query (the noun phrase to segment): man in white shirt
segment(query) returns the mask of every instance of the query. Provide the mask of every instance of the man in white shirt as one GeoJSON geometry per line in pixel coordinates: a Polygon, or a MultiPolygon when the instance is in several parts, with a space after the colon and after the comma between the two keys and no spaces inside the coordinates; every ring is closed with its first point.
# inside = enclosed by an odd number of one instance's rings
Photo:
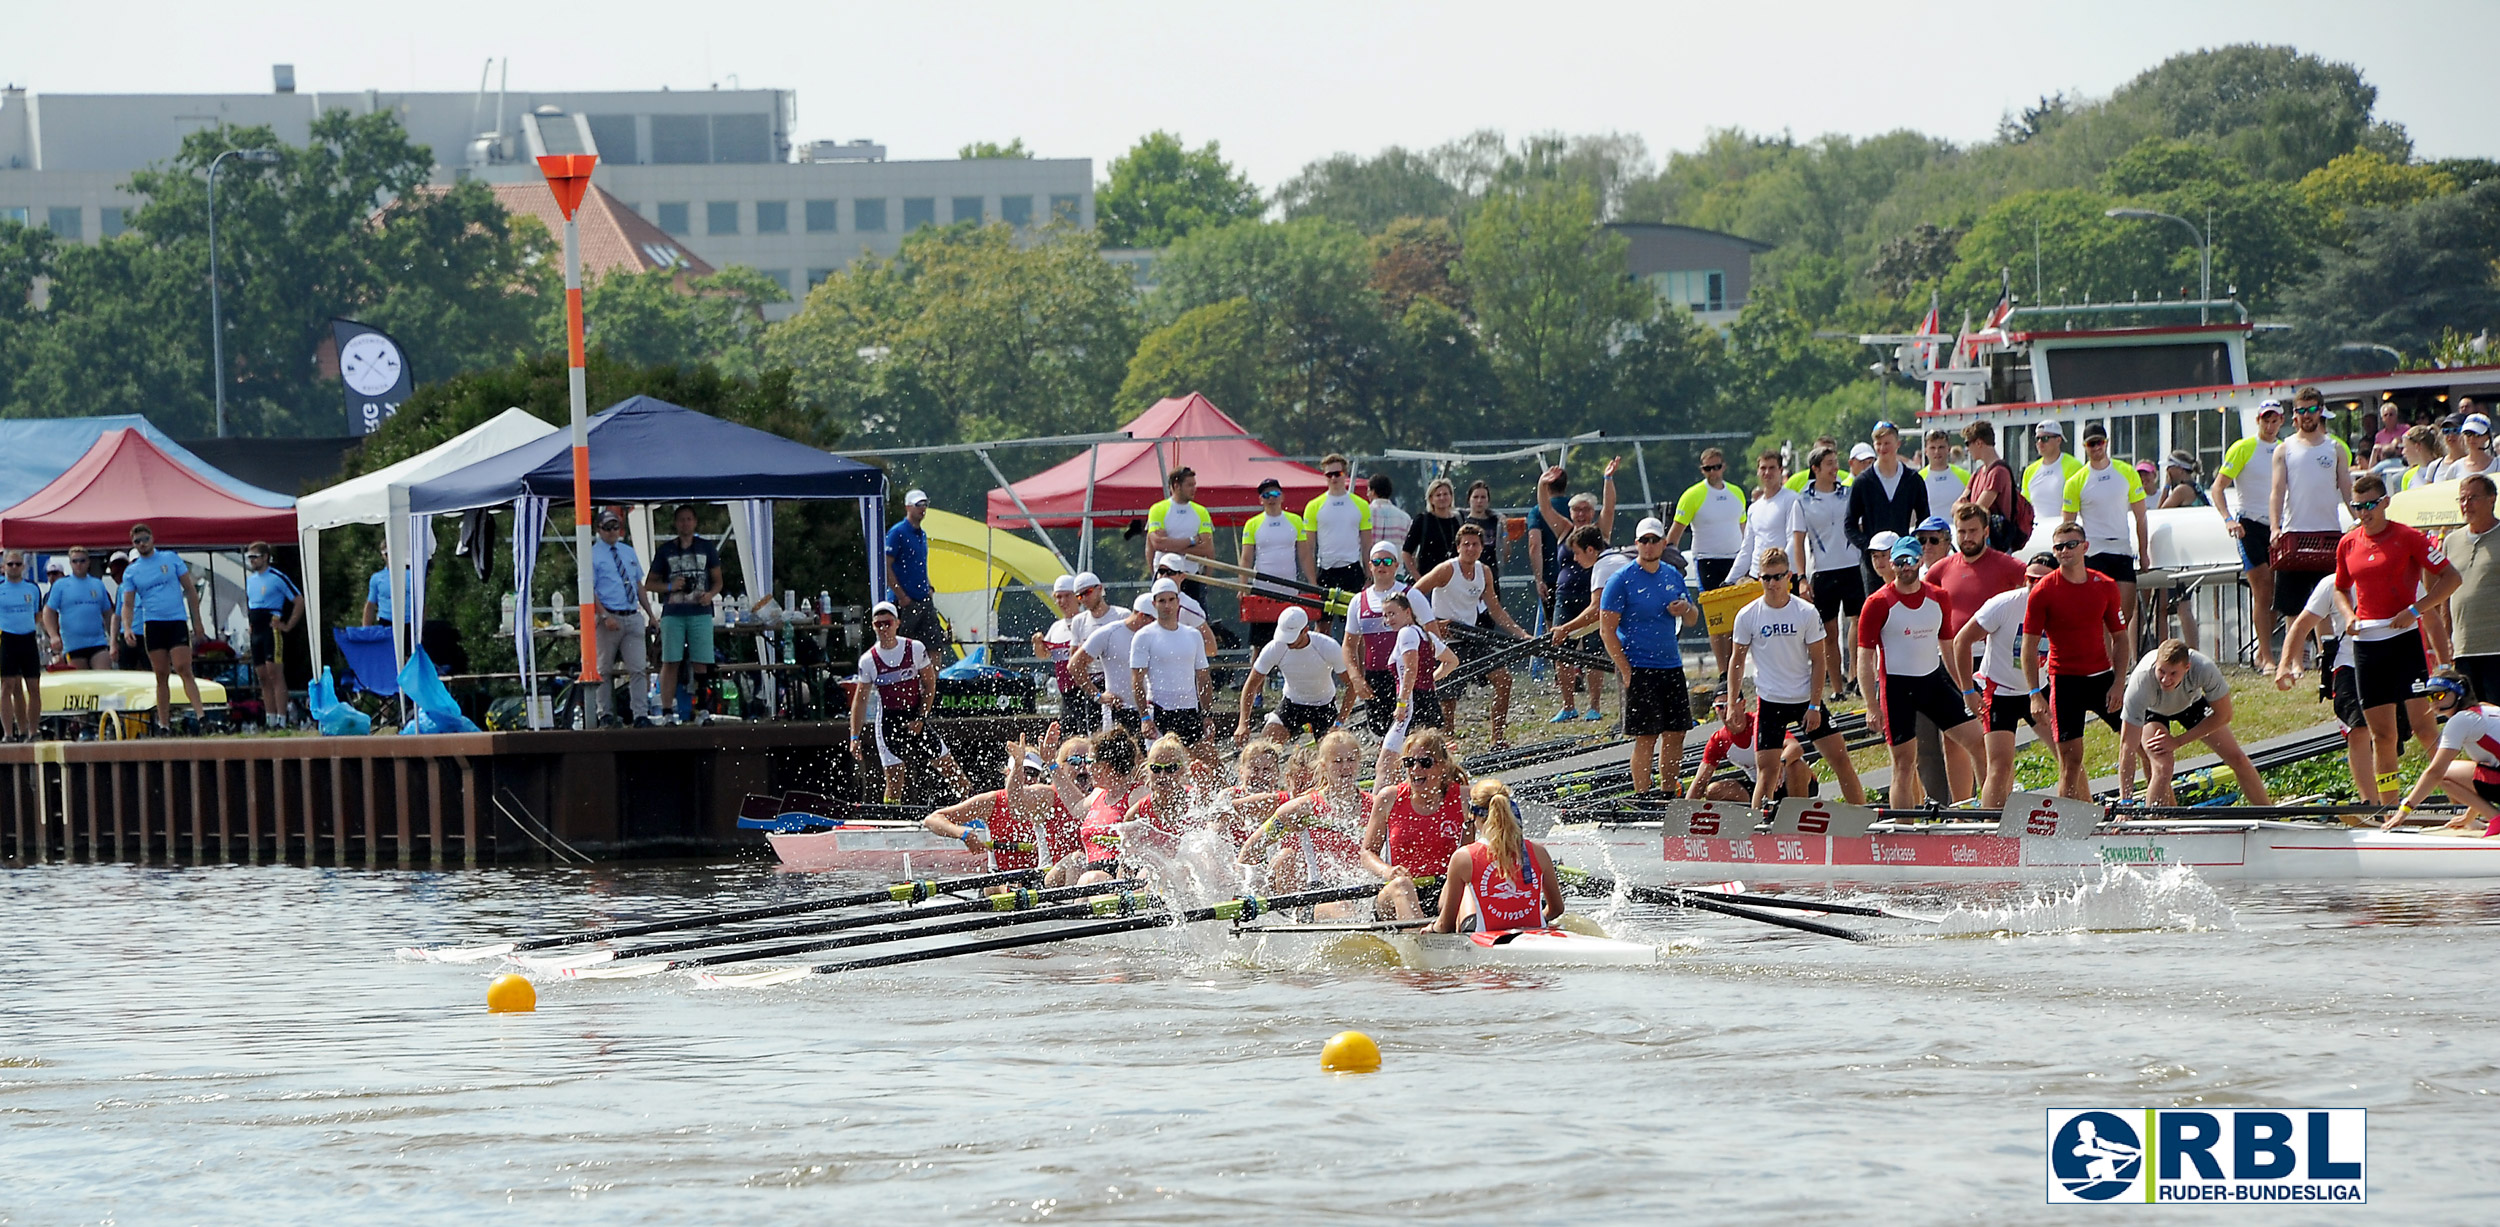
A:
{"type": "MultiPolygon", "coordinates": [[[[1240,539],[1239,563],[1258,573],[1300,583],[1315,583],[1314,544],[1303,518],[1284,510],[1282,484],[1271,476],[1258,483],[1261,513],[1245,520],[1240,539]]],[[[1253,581],[1252,590],[1241,597],[1241,612],[1254,650],[1262,648],[1276,636],[1279,616],[1298,593],[1293,587],[1253,581]]]]}
{"type": "MultiPolygon", "coordinates": [[[[1778,546],[1785,552],[1790,545],[1795,506],[1801,501],[1798,492],[1787,485],[1784,461],[1778,451],[1765,451],[1756,461],[1757,491],[1746,512],[1746,526],[1739,552],[1736,579],[1756,577],[1762,550],[1778,546]]],[[[1797,573],[1804,574],[1801,566],[1797,573]]]]}
{"type": "Polygon", "coordinates": [[[1107,608],[1101,619],[1071,655],[1070,670],[1089,690],[1093,701],[1100,705],[1101,715],[1097,729],[1107,731],[1116,724],[1134,735],[1142,732],[1143,718],[1129,662],[1135,633],[1153,621],[1153,614],[1107,608]]]}
{"type": "Polygon", "coordinates": [[[2001,809],[2014,784],[2013,765],[2019,730],[2031,718],[2030,689],[2019,663],[2018,651],[2031,588],[2057,569],[2053,553],[2035,553],[2026,570],[2026,584],[1987,598],[1955,635],[1953,650],[1946,655],[1950,667],[1954,667],[1957,684],[1981,721],[1983,748],[1978,806],[1983,810],[2001,809]],[[1977,666],[1971,670],[1972,648],[1984,639],[1977,666]]]}
{"type": "MultiPolygon", "coordinates": [[[[2269,493],[2273,531],[2277,534],[2343,534],[2342,509],[2351,500],[2352,478],[2348,448],[2325,431],[2324,420],[2329,416],[2318,388],[2304,387],[2296,391],[2292,413],[2295,434],[2279,441],[2272,458],[2273,468],[2269,493]]],[[[2324,566],[2300,569],[2278,568],[2275,577],[2275,609],[2289,618],[2298,616],[2318,581],[2334,570],[2331,561],[2324,566]]]]}
{"type": "Polygon", "coordinates": [[[1393,501],[1394,482],[1388,474],[1374,472],[1367,477],[1365,485],[1369,492],[1374,524],[1374,541],[1389,541],[1403,552],[1414,518],[1393,501]]]}
{"type": "Polygon", "coordinates": [[[1362,562],[1374,539],[1372,505],[1350,491],[1348,461],[1342,454],[1332,453],[1322,459],[1320,469],[1327,482],[1327,491],[1307,504],[1301,516],[1313,537],[1318,583],[1334,589],[1353,593],[1365,586],[1362,562]]]}
{"type": "Polygon", "coordinates": [[[1306,731],[1315,739],[1344,722],[1353,702],[1353,688],[1339,683],[1350,674],[1345,652],[1337,640],[1309,628],[1308,612],[1298,607],[1285,609],[1277,622],[1275,638],[1258,653],[1242,693],[1234,744],[1243,745],[1250,737],[1255,696],[1263,690],[1269,676],[1282,676],[1284,696],[1279,715],[1289,739],[1306,731]]]}
{"type": "Polygon", "coordinates": [[[1215,751],[1208,742],[1203,707],[1211,683],[1208,657],[1201,634],[1180,624],[1180,592],[1176,581],[1158,578],[1150,592],[1155,620],[1133,634],[1128,661],[1133,677],[1132,688],[1146,708],[1145,733],[1149,738],[1170,734],[1191,749],[1192,756],[1212,765],[1215,751]]]}
{"type": "Polygon", "coordinates": [[[2084,432],[2085,466],[2067,481],[2061,505],[2067,518],[2082,523],[2089,544],[2085,565],[2117,582],[2122,617],[2132,624],[2135,618],[2136,570],[2139,560],[2149,555],[2149,525],[2146,494],[2135,468],[2112,461],[2106,431],[2095,425],[2084,432]]]}
{"type": "Polygon", "coordinates": [[[2281,402],[2270,399],[2261,402],[2253,416],[2253,431],[2229,446],[2210,490],[2211,503],[2240,544],[2257,631],[2256,648],[2258,669],[2270,673],[2275,667],[2274,642],[2278,614],[2274,602],[2275,577],[2271,566],[2273,458],[2284,417],[2281,402]],[[2239,492],[2236,500],[2227,496],[2234,488],[2239,492]]]}
{"type": "MultiPolygon", "coordinates": [[[[1752,560],[1764,583],[1764,594],[1739,611],[1731,624],[1732,652],[1729,678],[1730,710],[1743,710],[1745,666],[1749,661],[1760,701],[1753,725],[1756,760],[1778,762],[1792,727],[1802,741],[1811,742],[1834,770],[1844,798],[1851,804],[1864,804],[1864,794],[1843,739],[1832,729],[1823,700],[1824,654],[1816,648],[1826,632],[1813,607],[1792,597],[1791,565],[1785,548],[1769,545],[1752,560]]],[[[1757,772],[1754,808],[1770,808],[1780,772],[1757,772]]]]}

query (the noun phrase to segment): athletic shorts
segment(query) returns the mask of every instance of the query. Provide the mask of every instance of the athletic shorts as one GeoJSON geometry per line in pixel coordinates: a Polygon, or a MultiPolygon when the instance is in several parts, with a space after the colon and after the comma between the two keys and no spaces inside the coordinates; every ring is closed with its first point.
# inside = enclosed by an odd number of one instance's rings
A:
{"type": "Polygon", "coordinates": [[[190,647],[189,624],[182,620],[147,620],[144,624],[144,645],[149,652],[186,648],[190,647]]]}
{"type": "Polygon", "coordinates": [[[1204,713],[1196,708],[1159,708],[1155,709],[1155,724],[1161,733],[1174,736],[1185,745],[1193,746],[1203,743],[1207,740],[1204,713]]]}
{"type": "Polygon", "coordinates": [[[707,613],[684,615],[664,614],[661,619],[662,662],[708,666],[716,662],[712,616],[707,613]]]}
{"type": "Polygon", "coordinates": [[[2117,676],[2113,670],[2086,676],[2064,675],[2053,676],[2048,685],[2052,714],[2051,739],[2058,742],[2074,741],[2083,737],[2091,718],[2098,718],[2113,731],[2119,729],[2120,719],[2118,709],[2108,705],[2108,694],[2117,676]]]}
{"type": "Polygon", "coordinates": [[[2241,550],[2245,567],[2252,569],[2270,566],[2271,527],[2267,522],[2243,516],[2238,521],[2242,529],[2241,550]]]}
{"type": "MultiPolygon", "coordinates": [[[[1488,657],[1504,645],[1492,639],[1474,636],[1452,635],[1448,641],[1462,668],[1488,657]]],[[[1489,681],[1494,672],[1504,672],[1500,667],[1468,682],[1454,683],[1443,681],[1436,683],[1436,689],[1446,701],[1454,703],[1464,696],[1468,689],[1482,681],[1489,681]]]]}
{"type": "Polygon", "coordinates": [[[87,667],[87,662],[91,661],[96,654],[110,650],[111,644],[100,643],[96,644],[69,647],[65,654],[75,666],[82,669],[87,667]]]}
{"type": "Polygon", "coordinates": [[[1290,736],[1308,730],[1314,737],[1323,736],[1335,726],[1338,708],[1331,704],[1300,704],[1288,700],[1281,703],[1278,713],[1290,736]]]}
{"type": "Polygon", "coordinates": [[[1735,565],[1736,559],[1701,558],[1697,560],[1699,584],[1701,591],[1710,591],[1727,585],[1729,575],[1735,565]]]}
{"type": "Polygon", "coordinates": [[[2087,568],[2118,582],[2131,584],[2136,578],[2136,560],[2130,555],[2112,552],[2088,554],[2086,561],[2087,568]]]}
{"type": "Polygon", "coordinates": [[[2200,725],[2212,714],[2210,703],[2200,700],[2181,712],[2169,715],[2147,712],[2148,722],[2161,722],[2174,736],[2200,725]]]}
{"type": "Polygon", "coordinates": [[[1635,666],[1623,685],[1624,732],[1631,737],[1655,736],[1668,732],[1685,732],[1695,727],[1686,679],[1680,668],[1648,668],[1635,666]]]}
{"type": "Polygon", "coordinates": [[[1778,754],[1783,752],[1791,730],[1795,731],[1800,742],[1813,740],[1808,728],[1810,703],[1782,703],[1763,700],[1757,703],[1755,718],[1754,748],[1761,761],[1775,761],[1778,754]]]}
{"type": "Polygon", "coordinates": [[[2002,687],[1987,679],[1978,679],[1981,691],[1983,728],[1986,733],[2017,733],[2029,721],[2031,696],[2028,691],[2002,687]]]}
{"type": "Polygon", "coordinates": [[[2277,613],[2287,618],[2297,617],[2303,610],[2316,585],[2329,575],[2325,572],[2295,571],[2276,568],[2273,606],[2277,613]]]}
{"type": "MultiPolygon", "coordinates": [[[[2348,732],[2366,727],[2366,721],[2354,668],[2345,666],[2334,669],[2321,688],[2330,699],[2333,712],[2340,725],[2348,732]]],[[[2405,727],[2400,720],[2400,731],[2405,727]]]]}
{"type": "Polygon", "coordinates": [[[1815,608],[1822,621],[1829,623],[1845,613],[1854,616],[1862,608],[1867,596],[1863,581],[1863,574],[1859,568],[1851,567],[1814,573],[1811,580],[1815,608]]]}
{"type": "Polygon", "coordinates": [[[0,677],[39,679],[43,669],[42,655],[35,632],[0,632],[0,677]]]}
{"type": "Polygon", "coordinates": [[[2384,639],[2357,641],[2355,645],[2357,680],[2362,709],[2401,704],[2415,698],[2411,687],[2428,677],[2421,634],[2418,629],[2384,639]]]}
{"type": "Polygon", "coordinates": [[[1361,561],[1335,566],[1318,567],[1316,578],[1320,585],[1347,592],[1359,592],[1369,584],[1361,561]]]}
{"type": "Polygon", "coordinates": [[[1909,676],[1888,674],[1883,679],[1887,742],[1897,746],[1916,740],[1916,717],[1926,715],[1940,731],[1956,728],[1972,718],[1946,670],[1940,665],[1926,675],[1909,676]]]}
{"type": "MultiPolygon", "coordinates": [[[[2500,805],[2500,781],[2486,780],[2478,770],[2474,782],[2475,792],[2479,798],[2489,804],[2500,805]]],[[[2500,817],[2495,817],[2486,833],[2487,836],[2500,828],[2500,817]]]]}
{"type": "Polygon", "coordinates": [[[1393,710],[1397,691],[1396,674],[1390,670],[1375,670],[1365,669],[1363,675],[1366,685],[1373,698],[1358,706],[1354,727],[1371,732],[1377,736],[1385,736],[1394,718],[1393,710]]]}
{"type": "Polygon", "coordinates": [[[882,766],[889,767],[924,764],[952,756],[947,747],[934,731],[933,722],[923,721],[923,732],[915,734],[910,731],[910,721],[906,719],[890,719],[881,715],[872,723],[873,735],[882,766]]]}
{"type": "Polygon", "coordinates": [[[276,659],[277,643],[275,624],[276,611],[254,609],[249,611],[251,664],[258,665],[270,663],[276,659]]]}

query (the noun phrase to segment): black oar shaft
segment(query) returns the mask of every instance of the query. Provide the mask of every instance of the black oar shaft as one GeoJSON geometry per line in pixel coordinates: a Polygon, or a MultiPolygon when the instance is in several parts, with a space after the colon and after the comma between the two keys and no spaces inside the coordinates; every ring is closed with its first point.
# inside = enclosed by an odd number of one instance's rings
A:
{"type": "Polygon", "coordinates": [[[1014,882],[1037,876],[1041,870],[1012,870],[945,880],[907,882],[850,895],[703,914],[673,919],[607,927],[576,933],[527,939],[513,944],[515,952],[587,943],[648,934],[887,902],[912,902],[955,891],[1014,882]]]}
{"type": "Polygon", "coordinates": [[[1133,880],[1034,890],[1020,889],[1009,893],[968,900],[956,900],[919,907],[880,911],[738,933],[720,934],[647,945],[616,952],[615,961],[720,946],[841,931],[847,929],[908,922],[923,918],[977,912],[1008,912],[1026,910],[1050,902],[1129,889],[1137,885],[1133,880]]]}
{"type": "Polygon", "coordinates": [[[1174,919],[1169,913],[1151,913],[1026,933],[1021,933],[962,944],[931,949],[895,952],[866,958],[819,965],[808,969],[815,974],[830,974],[876,967],[897,965],[948,957],[1027,947],[1034,945],[1128,932],[1170,925],[1174,919]]]}
{"type": "Polygon", "coordinates": [[[854,934],[753,950],[735,951],[671,962],[671,970],[711,966],[829,950],[913,940],[997,928],[1093,916],[1131,915],[1160,911],[1160,902],[1152,897],[1123,894],[1115,897],[1067,903],[1034,910],[995,915],[976,915],[888,931],[854,934]]]}
{"type": "MultiPolygon", "coordinates": [[[[1727,902],[1723,896],[1677,888],[1617,883],[1612,879],[1578,870],[1563,870],[1566,882],[1584,891],[1607,895],[1619,888],[1636,901],[1663,905],[1690,907],[1788,928],[1855,941],[1868,940],[1866,935],[1856,931],[1797,918],[1756,911],[1727,902]]],[[[1802,901],[1781,900],[1775,906],[1799,908],[1808,906],[1802,901]]],[[[1834,907],[1813,905],[1812,910],[1838,910],[1834,907]]]]}

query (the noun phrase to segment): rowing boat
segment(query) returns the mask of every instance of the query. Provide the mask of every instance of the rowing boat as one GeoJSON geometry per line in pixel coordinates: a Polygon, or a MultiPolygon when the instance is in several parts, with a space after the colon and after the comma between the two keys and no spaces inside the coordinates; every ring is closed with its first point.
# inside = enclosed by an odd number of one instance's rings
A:
{"type": "Polygon", "coordinates": [[[2067,878],[2117,864],[2150,870],[2185,864],[2207,878],[2268,881],[2472,879],[2500,877],[2500,839],[2408,830],[2390,832],[2314,823],[2220,818],[2105,822],[2083,833],[2049,836],[2001,834],[1998,821],[1872,824],[1862,834],[1752,833],[1668,833],[1665,822],[1560,823],[1544,839],[1554,853],[1584,864],[1608,864],[1627,881],[1655,883],[1730,878],[1784,882],[1865,881],[2012,881],[2067,878]]]}
{"type": "Polygon", "coordinates": [[[960,840],[941,837],[914,823],[856,822],[805,832],[767,832],[767,839],[783,867],[801,871],[856,870],[880,872],[908,878],[918,874],[974,872],[991,867],[991,853],[968,851],[960,840]]]}
{"type": "Polygon", "coordinates": [[[1238,928],[1231,938],[1236,956],[1252,964],[1293,966],[1383,964],[1427,970],[1496,966],[1554,966],[1644,964],[1656,962],[1660,954],[1655,946],[1613,938],[1583,919],[1578,927],[1463,934],[1425,933],[1389,926],[1271,923],[1238,928]]]}

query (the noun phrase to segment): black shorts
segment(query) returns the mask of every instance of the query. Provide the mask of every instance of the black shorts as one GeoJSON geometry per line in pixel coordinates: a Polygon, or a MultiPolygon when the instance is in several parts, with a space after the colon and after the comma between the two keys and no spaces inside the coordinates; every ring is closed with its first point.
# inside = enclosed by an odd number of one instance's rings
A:
{"type": "Polygon", "coordinates": [[[276,611],[253,609],[249,611],[251,664],[258,665],[270,663],[276,659],[277,643],[275,624],[276,611]]]}
{"type": "Polygon", "coordinates": [[[1808,729],[1810,703],[1782,703],[1762,699],[1756,704],[1754,748],[1761,761],[1776,761],[1776,756],[1784,750],[1790,731],[1794,728],[1800,742],[1813,739],[1808,729]]]}
{"type": "Polygon", "coordinates": [[[185,620],[149,620],[144,623],[144,646],[150,652],[190,647],[189,626],[185,620]]]}
{"type": "Polygon", "coordinates": [[[2209,702],[2201,700],[2180,712],[2168,715],[2151,712],[2147,713],[2148,722],[2159,722],[2174,735],[2182,733],[2203,723],[2212,714],[2209,702]]]}
{"type": "Polygon", "coordinates": [[[2285,570],[2277,568],[2274,573],[2274,609],[2279,615],[2289,618],[2297,617],[2304,609],[2317,584],[2330,573],[2321,572],[2285,570]]]}
{"type": "Polygon", "coordinates": [[[2363,709],[2402,704],[2415,698],[2411,687],[2428,677],[2421,634],[2418,629],[2385,639],[2358,641],[2354,645],[2359,701],[2363,709]]]}
{"type": "Polygon", "coordinates": [[[0,676],[12,678],[40,678],[43,666],[42,655],[35,632],[0,632],[0,676]]]}
{"type": "Polygon", "coordinates": [[[1359,592],[1368,585],[1364,564],[1359,562],[1318,568],[1316,578],[1320,585],[1351,593],[1359,592]]]}
{"type": "Polygon", "coordinates": [[[2108,693],[2117,676],[2113,669],[2087,676],[2069,675],[2053,676],[2048,685],[2052,718],[2051,739],[2058,742],[2076,741],[2083,737],[2090,719],[2097,717],[2114,732],[2120,725],[2119,709],[2108,705],[2108,693]]]}
{"type": "Polygon", "coordinates": [[[1204,713],[1196,708],[1168,709],[1158,707],[1155,711],[1155,723],[1160,732],[1178,738],[1183,745],[1194,746],[1203,743],[1207,740],[1204,713]]]}
{"type": "MultiPolygon", "coordinates": [[[[1451,635],[1448,641],[1462,668],[1493,654],[1504,645],[1492,638],[1469,635],[1451,635]]],[[[1483,680],[1489,680],[1493,673],[1506,671],[1498,668],[1479,676],[1478,680],[1462,683],[1438,682],[1435,687],[1447,701],[1454,703],[1464,696],[1468,688],[1483,680]]]]}
{"type": "Polygon", "coordinates": [[[1988,733],[2017,733],[2030,719],[2031,694],[2024,690],[2003,688],[1990,681],[1978,678],[1977,683],[1981,689],[1983,729],[1988,733]]]}
{"type": "Polygon", "coordinates": [[[2459,673],[2474,689],[2476,701],[2489,703],[2494,695],[2500,695],[2500,656],[2492,655],[2458,656],[2452,663],[2459,673]]]}
{"type": "Polygon", "coordinates": [[[1362,671],[1368,692],[1374,697],[1357,707],[1353,727],[1370,732],[1376,736],[1385,736],[1394,720],[1393,710],[1397,692],[1396,674],[1391,670],[1376,670],[1366,669],[1362,671]]]}
{"type": "Polygon", "coordinates": [[[2474,787],[2477,796],[2487,803],[2500,805],[2500,782],[2490,781],[2483,778],[2482,773],[2478,771],[2475,776],[2474,787]]]}
{"type": "Polygon", "coordinates": [[[1314,736],[1323,736],[1335,726],[1338,709],[1334,704],[1301,704],[1286,700],[1280,706],[1278,714],[1291,736],[1307,730],[1314,736]]]}
{"type": "Polygon", "coordinates": [[[1729,574],[1733,570],[1736,559],[1699,558],[1697,562],[1699,585],[1703,592],[1726,586],[1729,574]]]}
{"type": "MultiPolygon", "coordinates": [[[[1442,693],[1437,690],[1418,690],[1413,693],[1411,717],[1408,726],[1410,731],[1439,727],[1443,721],[1444,711],[1442,693]]],[[[1387,723],[1382,725],[1383,734],[1394,721],[1396,692],[1393,686],[1378,706],[1386,715],[1387,723]]]]}
{"type": "Polygon", "coordinates": [[[96,654],[110,650],[111,645],[107,643],[68,647],[65,654],[76,667],[84,669],[96,654]]]}
{"type": "Polygon", "coordinates": [[[1685,732],[1695,727],[1686,679],[1681,669],[1636,667],[1623,683],[1624,731],[1628,737],[1648,737],[1670,732],[1685,732]]]}
{"type": "Polygon", "coordinates": [[[1887,743],[1896,746],[1916,740],[1916,718],[1924,714],[1941,731],[1951,729],[1969,721],[1971,717],[1947,670],[1940,665],[1928,674],[1913,676],[1886,674],[1883,680],[1887,743]]]}
{"type": "Polygon", "coordinates": [[[1857,566],[1834,570],[1817,572],[1812,576],[1811,583],[1816,611],[1823,622],[1832,622],[1844,613],[1854,616],[1862,607],[1867,597],[1863,574],[1857,566]]]}
{"type": "Polygon", "coordinates": [[[2237,520],[2242,529],[2241,550],[2245,567],[2252,569],[2270,566],[2271,527],[2266,522],[2242,516],[2237,520]]]}
{"type": "MultiPolygon", "coordinates": [[[[2332,670],[2321,682],[2322,696],[2330,698],[2332,711],[2339,723],[2347,732],[2365,727],[2366,721],[2361,701],[2355,670],[2350,666],[2343,666],[2332,670]]],[[[2399,729],[2403,729],[2403,722],[2399,721],[2399,729]]]]}
{"type": "Polygon", "coordinates": [[[2114,553],[2090,553],[2086,560],[2087,568],[2120,583],[2133,583],[2136,578],[2136,561],[2131,555],[2114,553]]]}

